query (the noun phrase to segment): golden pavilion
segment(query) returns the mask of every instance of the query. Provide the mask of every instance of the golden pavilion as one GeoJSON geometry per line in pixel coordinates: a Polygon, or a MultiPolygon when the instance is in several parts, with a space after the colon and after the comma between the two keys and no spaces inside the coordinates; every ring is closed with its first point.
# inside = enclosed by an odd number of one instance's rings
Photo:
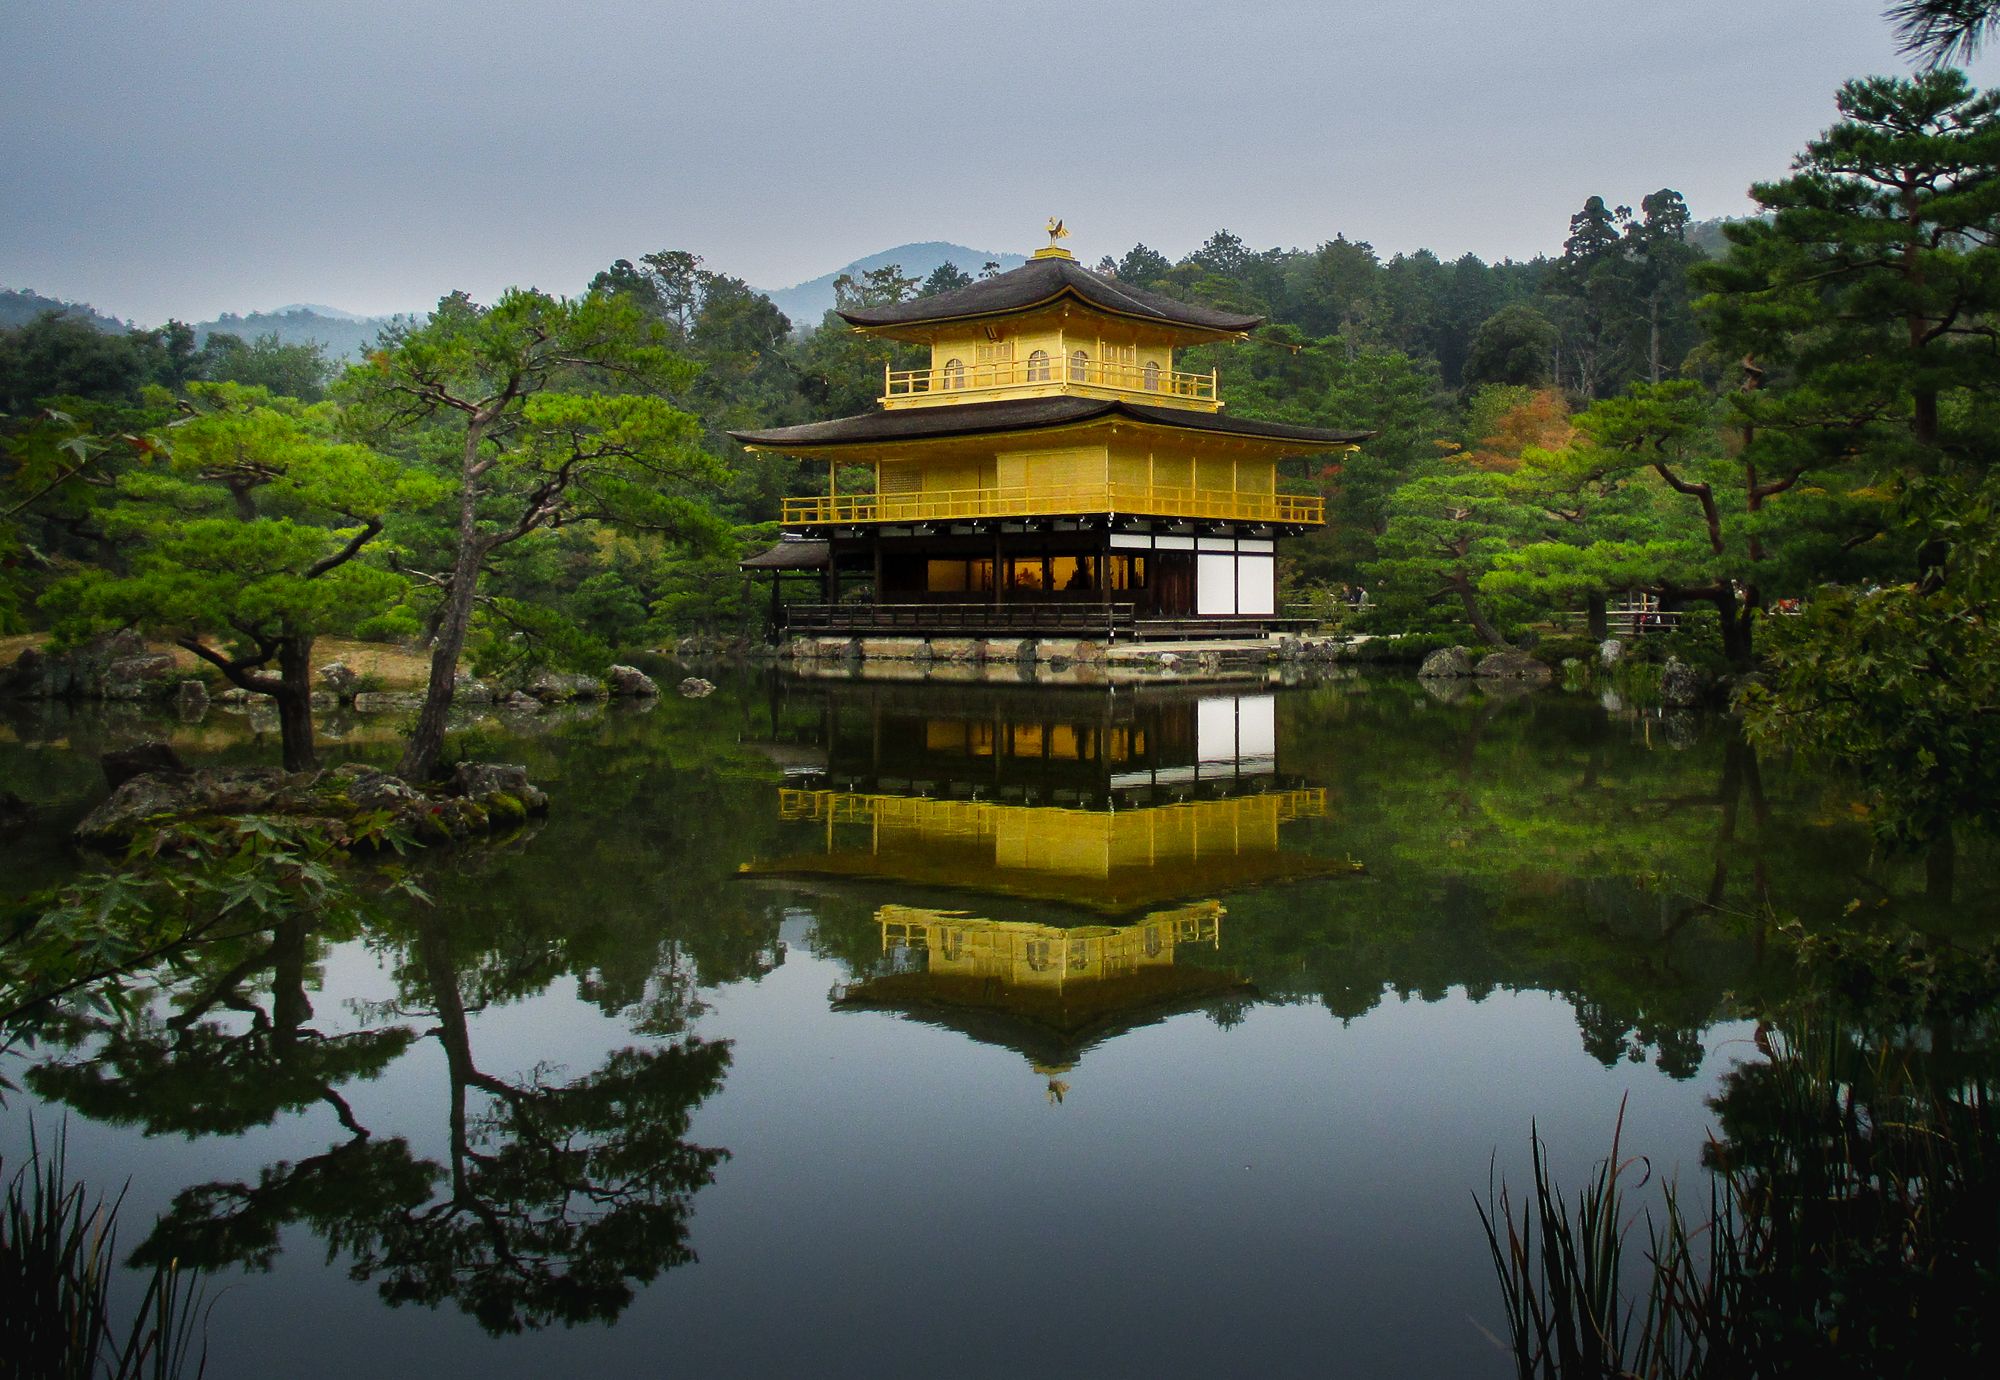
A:
{"type": "Polygon", "coordinates": [[[784,543],[743,563],[746,570],[819,572],[822,603],[790,605],[785,623],[794,632],[964,634],[1058,631],[1085,636],[1259,636],[1277,627],[1275,542],[1324,524],[1323,498],[1279,491],[1277,466],[1285,458],[1350,448],[1372,432],[1326,430],[1234,417],[1225,411],[1216,375],[1176,369],[1176,348],[1247,337],[1263,318],[1167,298],[1086,269],[1052,239],[1020,268],[927,298],[839,311],[855,330],[930,347],[927,367],[885,371],[879,410],[834,420],[731,435],[747,447],[827,462],[828,493],[783,501],[784,543]],[[840,469],[863,466],[873,479],[865,492],[841,492],[840,469]],[[852,576],[873,592],[865,604],[841,600],[842,583],[852,576]]]}

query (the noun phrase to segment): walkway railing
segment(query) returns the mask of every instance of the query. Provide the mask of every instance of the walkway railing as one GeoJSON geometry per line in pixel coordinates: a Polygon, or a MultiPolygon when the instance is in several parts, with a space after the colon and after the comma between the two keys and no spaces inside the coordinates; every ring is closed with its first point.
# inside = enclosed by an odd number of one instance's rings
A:
{"type": "Polygon", "coordinates": [[[1053,357],[997,363],[961,363],[954,369],[948,362],[933,369],[885,370],[884,403],[896,403],[918,398],[947,400],[997,391],[1039,386],[1075,385],[1162,400],[1213,403],[1218,399],[1216,371],[1201,374],[1140,365],[1053,357]]]}
{"type": "Polygon", "coordinates": [[[1324,525],[1326,500],[1318,496],[1254,493],[1151,484],[1105,483],[1061,486],[1008,486],[988,488],[788,498],[783,501],[782,520],[785,526],[952,521],[986,518],[1110,514],[1324,525]]]}

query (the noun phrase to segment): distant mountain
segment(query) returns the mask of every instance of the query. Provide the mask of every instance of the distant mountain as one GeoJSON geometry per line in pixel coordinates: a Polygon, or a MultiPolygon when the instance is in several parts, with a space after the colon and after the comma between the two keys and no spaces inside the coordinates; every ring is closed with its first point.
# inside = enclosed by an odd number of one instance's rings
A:
{"type": "Polygon", "coordinates": [[[244,315],[225,313],[211,321],[193,323],[199,341],[214,333],[229,333],[250,341],[273,334],[284,344],[319,343],[330,360],[349,361],[357,359],[374,344],[382,330],[398,323],[412,323],[420,318],[408,315],[365,317],[323,306],[297,305],[270,312],[254,312],[244,315]]]}
{"type": "Polygon", "coordinates": [[[945,262],[953,262],[968,275],[976,277],[987,262],[997,262],[1003,271],[1026,263],[1025,256],[979,250],[946,242],[922,242],[902,245],[864,257],[807,282],[779,290],[758,289],[783,311],[798,331],[815,330],[835,303],[834,282],[842,274],[860,275],[895,263],[906,276],[924,278],[945,262]]]}
{"type": "Polygon", "coordinates": [[[49,311],[80,318],[105,332],[121,332],[127,329],[126,324],[99,312],[89,304],[69,302],[44,296],[32,290],[14,290],[0,289],[0,328],[13,328],[28,324],[49,311]]]}

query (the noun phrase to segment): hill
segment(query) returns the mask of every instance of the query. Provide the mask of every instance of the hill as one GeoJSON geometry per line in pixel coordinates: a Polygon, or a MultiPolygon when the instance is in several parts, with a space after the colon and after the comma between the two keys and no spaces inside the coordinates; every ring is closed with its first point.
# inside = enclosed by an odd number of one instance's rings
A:
{"type": "Polygon", "coordinates": [[[920,242],[901,245],[861,258],[812,280],[779,290],[758,289],[783,311],[798,331],[814,330],[835,303],[834,282],[842,274],[856,275],[893,264],[899,265],[905,275],[923,278],[945,262],[953,262],[965,273],[976,276],[987,262],[996,262],[1003,271],[1027,262],[1023,255],[988,252],[946,242],[920,242]]]}
{"type": "Polygon", "coordinates": [[[32,290],[14,290],[0,289],[0,328],[13,328],[27,324],[47,312],[55,312],[81,318],[102,331],[121,332],[127,328],[124,323],[101,313],[88,304],[69,302],[44,296],[32,290]]]}
{"type": "Polygon", "coordinates": [[[361,317],[335,309],[312,306],[294,306],[271,312],[223,313],[215,320],[193,323],[199,340],[205,341],[212,332],[234,334],[247,341],[273,334],[284,344],[320,343],[329,359],[337,361],[353,361],[374,344],[381,331],[394,324],[417,321],[413,316],[361,317]]]}

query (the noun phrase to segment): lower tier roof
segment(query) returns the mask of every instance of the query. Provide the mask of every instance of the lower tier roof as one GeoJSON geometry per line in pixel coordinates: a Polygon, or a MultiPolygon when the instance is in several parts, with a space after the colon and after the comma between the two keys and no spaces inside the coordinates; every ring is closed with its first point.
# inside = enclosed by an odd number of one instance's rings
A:
{"type": "Polygon", "coordinates": [[[1184,408],[1152,406],[1118,399],[1060,395],[885,410],[830,420],[758,431],[734,431],[728,434],[748,447],[786,451],[903,441],[931,440],[1068,427],[1121,418],[1149,425],[1185,431],[1295,443],[1300,454],[1358,443],[1375,435],[1374,431],[1319,429],[1184,408]]]}

